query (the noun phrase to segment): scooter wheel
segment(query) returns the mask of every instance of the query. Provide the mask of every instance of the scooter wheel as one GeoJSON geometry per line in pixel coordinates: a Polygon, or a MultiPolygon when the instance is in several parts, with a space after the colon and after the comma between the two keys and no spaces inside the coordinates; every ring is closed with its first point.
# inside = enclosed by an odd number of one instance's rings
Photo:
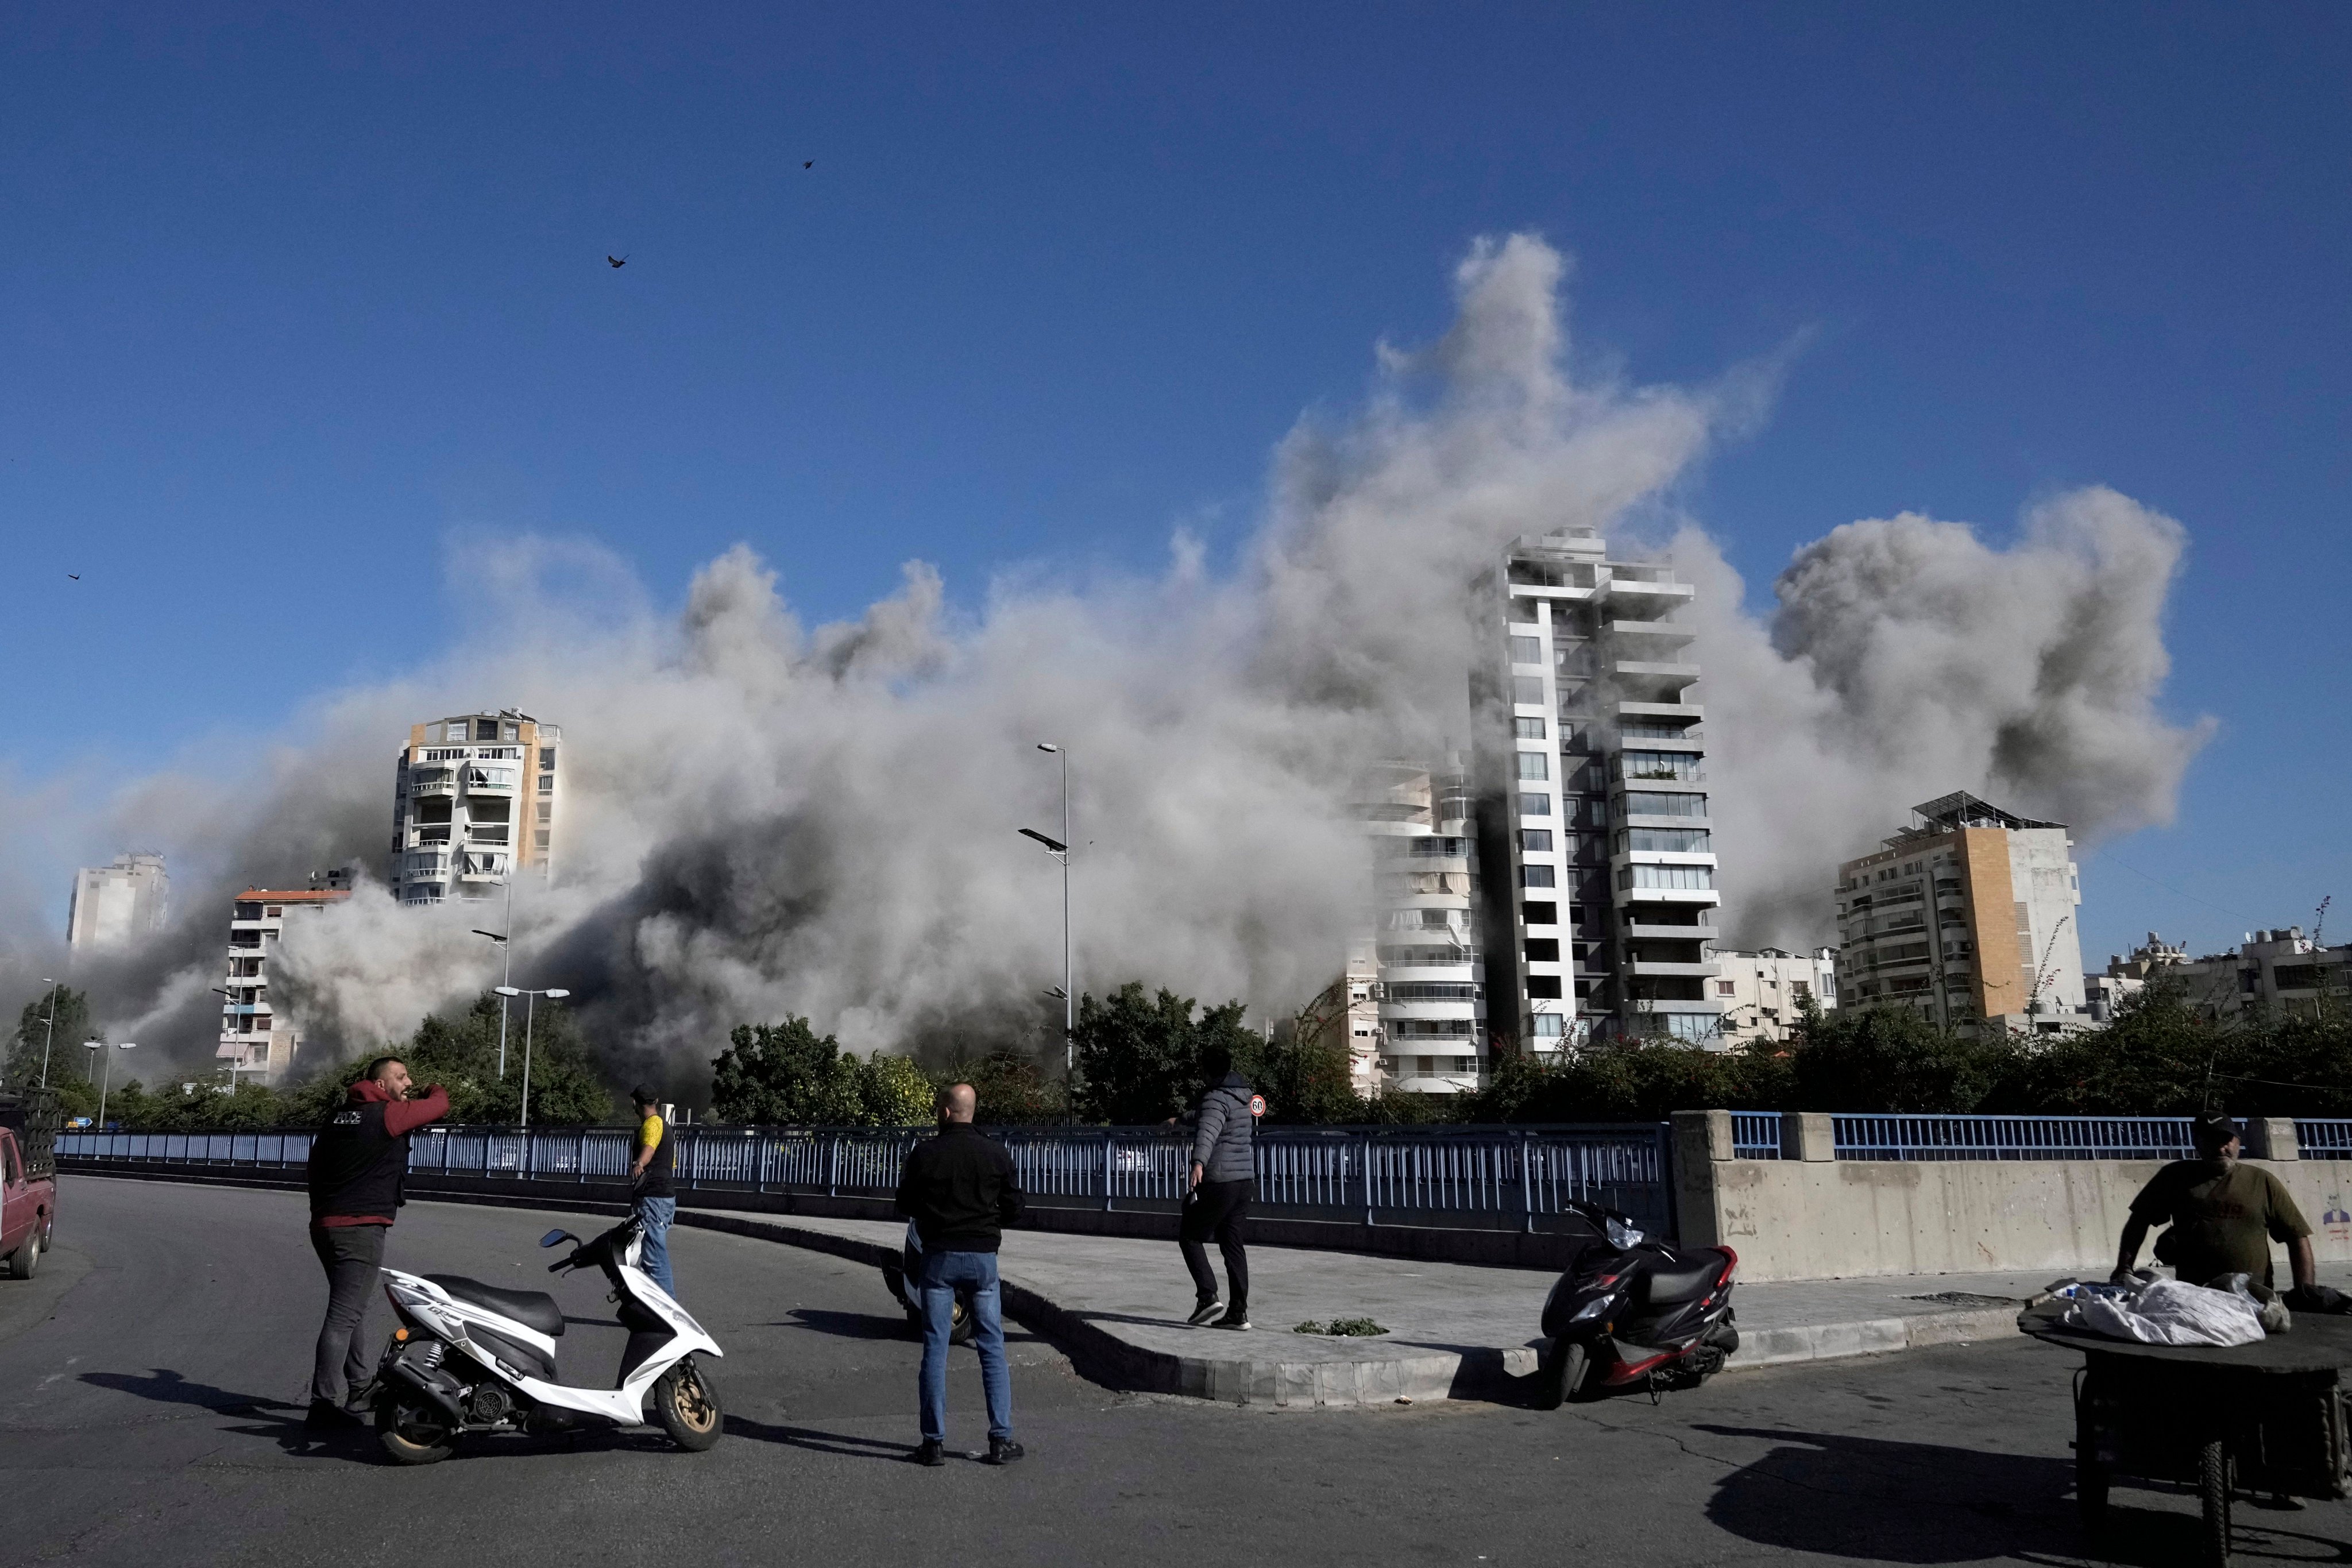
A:
{"type": "Polygon", "coordinates": [[[655,1419],[672,1441],[684,1450],[698,1452],[712,1447],[722,1434],[723,1415],[719,1400],[707,1373],[689,1355],[658,1377],[652,1390],[655,1419]]]}
{"type": "Polygon", "coordinates": [[[1538,1409],[1555,1409],[1574,1396],[1583,1380],[1588,1362],[1585,1346],[1557,1336],[1545,1348],[1536,1373],[1535,1404],[1538,1409]]]}
{"type": "Polygon", "coordinates": [[[406,1465],[427,1465],[443,1459],[454,1453],[457,1432],[445,1412],[425,1403],[388,1393],[379,1398],[375,1408],[376,1426],[381,1444],[394,1461],[406,1465]]]}
{"type": "Polygon", "coordinates": [[[976,1326],[976,1317],[968,1300],[959,1294],[952,1306],[950,1342],[950,1346],[967,1345],[971,1339],[976,1326]]]}

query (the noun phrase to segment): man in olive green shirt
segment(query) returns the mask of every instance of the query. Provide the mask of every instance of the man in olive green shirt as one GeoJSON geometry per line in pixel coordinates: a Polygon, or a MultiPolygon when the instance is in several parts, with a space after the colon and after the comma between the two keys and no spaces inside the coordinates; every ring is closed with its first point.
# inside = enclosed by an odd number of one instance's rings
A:
{"type": "Polygon", "coordinates": [[[2172,1163],[2158,1172],[2131,1203],[2131,1217],[2123,1231],[2116,1279],[2129,1274],[2151,1226],[2169,1225],[2155,1248],[2157,1259],[2173,1267],[2179,1280],[2201,1286],[2229,1274],[2244,1273],[2263,1286],[2273,1283],[2272,1240],[2288,1243],[2296,1296],[2310,1296],[2316,1282],[2310,1227],[2281,1182],[2270,1171],[2240,1163],[2240,1129],[2226,1116],[2210,1114],[2198,1118],[2191,1131],[2201,1158],[2172,1163]]]}

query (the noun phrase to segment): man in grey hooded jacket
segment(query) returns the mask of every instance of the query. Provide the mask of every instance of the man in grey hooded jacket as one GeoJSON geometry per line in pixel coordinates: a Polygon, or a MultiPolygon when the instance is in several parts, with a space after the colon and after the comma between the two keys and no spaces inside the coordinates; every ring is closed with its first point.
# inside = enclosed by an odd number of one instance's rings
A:
{"type": "Polygon", "coordinates": [[[1228,1050],[1212,1046],[1202,1056],[1208,1084],[1186,1119],[1194,1128],[1192,1158],[1180,1234],[1180,1247],[1196,1288],[1196,1306],[1189,1321],[1193,1324],[1234,1330],[1248,1330],[1248,1271],[1240,1229],[1255,1190],[1253,1091],[1250,1083],[1233,1067],[1228,1050]],[[1204,1243],[1217,1241],[1226,1268],[1230,1301],[1220,1300],[1204,1243]]]}

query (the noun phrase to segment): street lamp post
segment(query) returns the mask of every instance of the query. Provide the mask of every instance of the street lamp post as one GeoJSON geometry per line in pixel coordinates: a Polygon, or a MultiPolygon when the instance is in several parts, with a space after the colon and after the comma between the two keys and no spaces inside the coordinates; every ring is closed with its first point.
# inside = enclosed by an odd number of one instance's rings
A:
{"type": "MultiPolygon", "coordinates": [[[[244,1046],[240,1042],[236,1047],[237,1053],[227,1058],[233,1093],[238,1081],[236,1076],[244,1046]]],[[[223,988],[214,986],[211,991],[226,998],[230,1008],[239,1005],[234,994],[223,988]]],[[[240,1036],[249,1031],[239,1028],[231,1031],[240,1036]]],[[[227,1016],[234,1020],[238,1016],[230,1011],[227,1016]]],[[[252,1005],[248,1003],[241,1005],[252,1005]]]]}
{"type": "MultiPolygon", "coordinates": [[[[108,1090],[110,1087],[110,1068],[113,1058],[111,1053],[107,1051],[102,1042],[86,1042],[87,1046],[99,1050],[105,1059],[106,1068],[101,1083],[101,1098],[97,1124],[100,1130],[103,1131],[106,1125],[105,1108],[108,1090]]],[[[135,1042],[122,1042],[114,1047],[115,1050],[129,1050],[137,1048],[135,1042]]]]}
{"type": "MultiPolygon", "coordinates": [[[[482,935],[491,940],[499,946],[504,961],[504,970],[501,986],[493,989],[501,995],[501,1023],[498,1060],[498,1076],[503,1081],[505,1070],[508,1027],[508,998],[518,994],[511,986],[511,957],[509,935],[474,928],[473,934],[482,935]]],[[[509,871],[508,929],[511,931],[511,879],[509,871]]]]}
{"type": "Polygon", "coordinates": [[[60,982],[44,976],[45,982],[52,986],[46,1029],[43,1062],[41,1071],[40,1087],[46,1089],[51,1046],[53,1042],[57,996],[60,982]]]}
{"type": "Polygon", "coordinates": [[[1065,1005],[1066,1074],[1074,1071],[1075,1060],[1074,973],[1070,895],[1071,799],[1068,748],[1060,743],[1038,742],[1037,750],[1059,756],[1062,764],[1063,832],[1059,842],[1028,828],[1020,831],[1045,846],[1062,865],[1065,978],[1061,992],[1065,1005]]]}
{"type": "Polygon", "coordinates": [[[519,1126],[527,1130],[533,1014],[536,997],[545,995],[552,999],[562,999],[571,994],[567,989],[520,990],[509,985],[502,985],[494,989],[503,999],[520,995],[526,997],[526,1051],[523,1073],[519,1126]]]}

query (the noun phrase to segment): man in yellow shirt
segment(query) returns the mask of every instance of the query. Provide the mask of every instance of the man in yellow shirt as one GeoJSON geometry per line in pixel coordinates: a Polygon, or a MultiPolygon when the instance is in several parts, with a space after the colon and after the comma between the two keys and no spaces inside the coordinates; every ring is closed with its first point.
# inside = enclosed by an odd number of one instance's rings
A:
{"type": "Polygon", "coordinates": [[[677,1203],[670,1179],[673,1167],[673,1150],[654,1089],[640,1084],[631,1091],[631,1098],[640,1120],[631,1172],[633,1211],[645,1234],[640,1260],[645,1272],[674,1298],[675,1290],[666,1237],[675,1218],[677,1203]]]}

